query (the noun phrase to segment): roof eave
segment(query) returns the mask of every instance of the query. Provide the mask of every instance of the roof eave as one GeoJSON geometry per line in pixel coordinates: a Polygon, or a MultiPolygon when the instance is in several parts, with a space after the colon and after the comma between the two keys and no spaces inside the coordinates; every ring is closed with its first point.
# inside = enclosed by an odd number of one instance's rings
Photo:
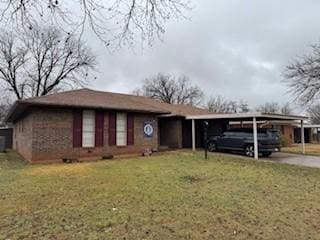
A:
{"type": "Polygon", "coordinates": [[[217,114],[197,115],[189,115],[185,118],[190,120],[192,119],[196,120],[207,119],[238,119],[257,118],[273,119],[282,120],[308,120],[308,117],[303,116],[287,115],[277,114],[265,113],[258,112],[254,113],[242,113],[222,114],[217,114]]]}
{"type": "Polygon", "coordinates": [[[72,108],[80,108],[99,109],[116,111],[117,110],[130,112],[147,113],[155,114],[159,115],[166,114],[170,114],[170,112],[166,111],[155,110],[141,109],[116,108],[109,107],[93,106],[72,105],[70,104],[59,104],[45,103],[41,103],[37,102],[37,103],[32,102],[23,100],[18,100],[20,101],[16,101],[5,119],[5,122],[8,123],[14,122],[27,107],[51,107],[72,108]],[[21,113],[17,112],[21,109],[21,113]],[[14,116],[17,115],[16,117],[14,116]]]}

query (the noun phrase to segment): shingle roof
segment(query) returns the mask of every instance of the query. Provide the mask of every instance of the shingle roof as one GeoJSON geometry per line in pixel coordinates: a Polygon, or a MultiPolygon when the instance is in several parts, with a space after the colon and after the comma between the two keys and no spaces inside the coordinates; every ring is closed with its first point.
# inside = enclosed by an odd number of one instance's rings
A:
{"type": "Polygon", "coordinates": [[[7,121],[13,120],[17,112],[20,112],[30,106],[49,106],[72,107],[119,110],[139,112],[147,112],[166,115],[181,116],[205,114],[209,114],[208,110],[187,105],[168,104],[147,97],[116,93],[99,91],[88,89],[81,89],[77,90],[69,91],[31,98],[17,101],[14,107],[8,117],[7,121]]]}

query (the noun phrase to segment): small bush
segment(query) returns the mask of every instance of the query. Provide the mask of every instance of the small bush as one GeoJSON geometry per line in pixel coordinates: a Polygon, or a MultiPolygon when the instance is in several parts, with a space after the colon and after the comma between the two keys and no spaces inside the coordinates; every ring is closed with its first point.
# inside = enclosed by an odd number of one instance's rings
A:
{"type": "Polygon", "coordinates": [[[281,147],[290,147],[291,144],[285,139],[281,139],[281,147]]]}

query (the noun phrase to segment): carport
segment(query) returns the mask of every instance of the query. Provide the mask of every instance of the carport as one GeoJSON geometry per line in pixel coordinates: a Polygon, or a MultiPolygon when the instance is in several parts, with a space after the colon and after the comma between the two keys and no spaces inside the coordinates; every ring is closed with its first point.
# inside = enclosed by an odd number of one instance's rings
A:
{"type": "Polygon", "coordinates": [[[280,121],[299,121],[301,128],[301,150],[304,155],[305,153],[304,128],[304,121],[308,119],[307,117],[303,116],[286,115],[278,114],[262,113],[256,112],[258,113],[241,113],[223,114],[219,114],[197,115],[192,115],[186,116],[186,119],[192,121],[192,125],[191,129],[192,133],[192,150],[195,151],[196,149],[196,120],[211,120],[213,119],[218,120],[222,120],[230,122],[231,121],[252,121],[253,132],[254,148],[254,158],[258,160],[258,144],[257,125],[257,121],[275,120],[280,121]]]}

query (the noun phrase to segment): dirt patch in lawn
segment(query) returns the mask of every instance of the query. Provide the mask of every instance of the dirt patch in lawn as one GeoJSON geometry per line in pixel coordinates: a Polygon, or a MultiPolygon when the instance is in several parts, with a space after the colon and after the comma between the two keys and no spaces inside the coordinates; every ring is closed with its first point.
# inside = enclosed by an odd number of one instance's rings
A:
{"type": "Polygon", "coordinates": [[[86,175],[91,174],[92,170],[91,165],[86,163],[75,163],[71,164],[57,164],[51,165],[53,164],[47,164],[30,168],[25,171],[23,171],[23,174],[28,175],[37,175],[35,176],[44,175],[86,175]]]}

